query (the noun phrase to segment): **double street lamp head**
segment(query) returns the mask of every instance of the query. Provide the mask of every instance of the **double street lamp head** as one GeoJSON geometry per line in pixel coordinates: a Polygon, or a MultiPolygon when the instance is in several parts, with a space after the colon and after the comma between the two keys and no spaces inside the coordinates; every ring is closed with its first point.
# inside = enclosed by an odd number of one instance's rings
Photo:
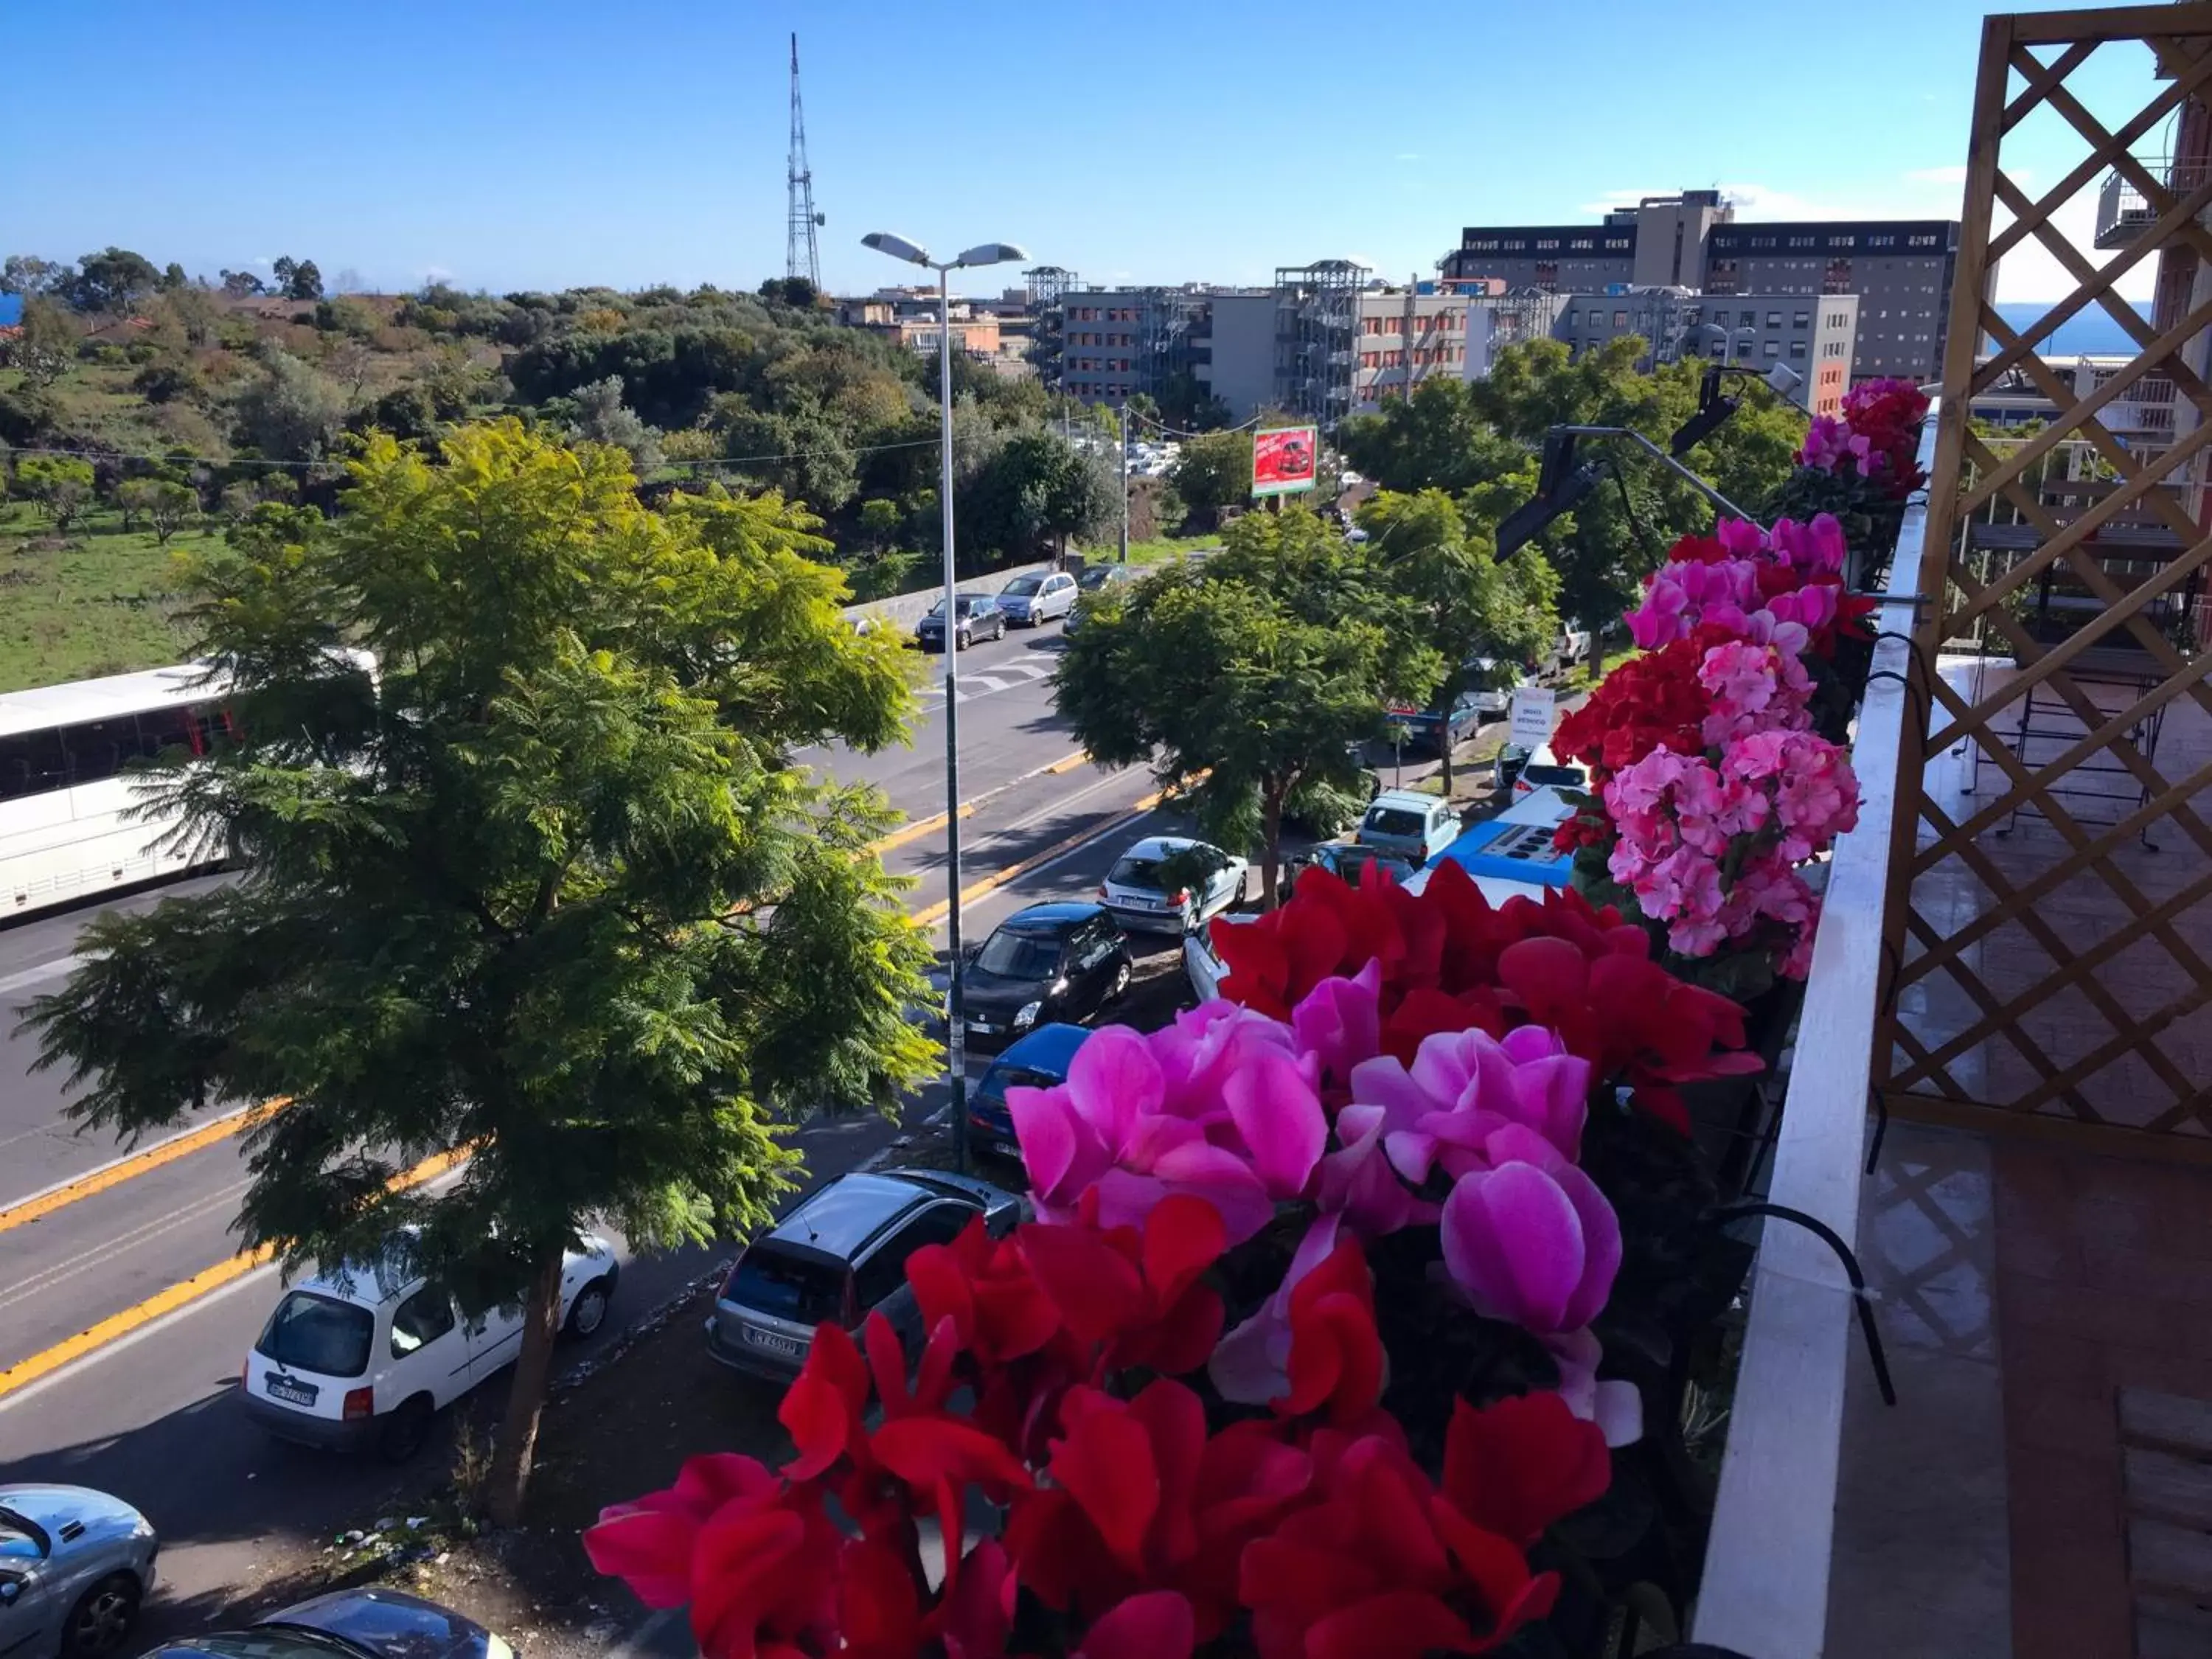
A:
{"type": "Polygon", "coordinates": [[[1030,255],[1018,246],[998,242],[980,244],[966,251],[947,264],[939,264],[922,246],[894,233],[873,232],[860,239],[866,246],[905,262],[942,270],[1028,260],[1030,255]]]}

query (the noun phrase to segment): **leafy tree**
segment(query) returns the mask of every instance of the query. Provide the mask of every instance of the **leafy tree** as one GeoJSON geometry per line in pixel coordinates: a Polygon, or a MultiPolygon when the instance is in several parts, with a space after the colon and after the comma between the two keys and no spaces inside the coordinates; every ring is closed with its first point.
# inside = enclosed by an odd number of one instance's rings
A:
{"type": "Polygon", "coordinates": [[[1284,808],[1304,790],[1352,787],[1359,769],[1353,746],[1380,733],[1389,700],[1426,698],[1441,670],[1437,653],[1419,643],[1411,608],[1377,583],[1363,555],[1316,515],[1296,507],[1281,514],[1248,515],[1228,530],[1224,551],[1201,566],[1179,561],[1117,595],[1109,592],[1091,601],[1088,625],[1069,641],[1055,676],[1059,707],[1092,757],[1109,766],[1150,761],[1164,786],[1188,788],[1196,813],[1224,846],[1261,842],[1266,902],[1274,903],[1284,808]]]}
{"type": "Polygon", "coordinates": [[[884,498],[872,498],[862,502],[859,516],[860,528],[872,551],[879,552],[890,547],[906,516],[896,501],[884,498]]]}
{"type": "Polygon", "coordinates": [[[111,246],[99,252],[84,255],[77,263],[77,271],[60,290],[74,309],[88,313],[121,316],[131,311],[141,299],[158,289],[161,275],[148,258],[134,252],[111,246]]]}
{"type": "Polygon", "coordinates": [[[323,298],[324,289],[319,270],[313,260],[299,262],[284,283],[284,297],[295,301],[318,301],[323,298]]]}
{"type": "Polygon", "coordinates": [[[804,277],[769,278],[762,283],[758,291],[760,298],[796,309],[812,310],[817,304],[818,295],[813,283],[804,277]]]}
{"type": "Polygon", "coordinates": [[[164,267],[158,284],[162,291],[168,292],[188,287],[190,280],[181,264],[173,261],[164,267]]]}
{"type": "MultiPolygon", "coordinates": [[[[1492,658],[1504,673],[1540,652],[1559,625],[1553,603],[1559,580],[1547,562],[1534,559],[1496,560],[1490,535],[1480,529],[1470,534],[1460,506],[1441,489],[1411,495],[1382,493],[1362,504],[1358,522],[1370,534],[1370,553],[1379,577],[1413,608],[1419,636],[1440,654],[1443,667],[1429,706],[1448,712],[1462,693],[1480,687],[1478,658],[1492,658]]],[[[1449,741],[1443,744],[1442,781],[1448,796],[1454,781],[1449,741]]]]}
{"type": "Polygon", "coordinates": [[[30,456],[21,460],[17,466],[17,485],[35,501],[56,528],[64,532],[93,497],[95,475],[91,463],[81,459],[62,456],[30,456]]]}
{"type": "Polygon", "coordinates": [[[41,294],[33,294],[24,299],[17,331],[6,343],[8,360],[21,372],[33,386],[49,386],[66,372],[77,353],[80,339],[59,306],[41,294]]]}
{"type": "Polygon", "coordinates": [[[0,264],[0,293],[24,296],[52,293],[66,282],[72,273],[67,264],[46,259],[37,255],[9,255],[0,264]]]}
{"type": "Polygon", "coordinates": [[[963,544],[992,550],[1015,560],[1034,550],[1044,538],[1095,537],[1118,522],[1118,483],[1103,457],[1084,455],[1054,434],[1031,431],[1009,440],[1000,447],[958,498],[963,544]]]}
{"type": "Polygon", "coordinates": [[[261,374],[240,395],[236,408],[240,441],[274,459],[311,460],[324,459],[346,414],[346,400],[337,386],[311,366],[270,344],[261,354],[261,374]]]}
{"type": "Polygon", "coordinates": [[[1206,529],[1218,523],[1223,508],[1249,501],[1253,460],[1252,437],[1249,431],[1212,433],[1184,441],[1167,476],[1178,495],[1206,529]]]}
{"type": "Polygon", "coordinates": [[[126,530],[130,516],[143,512],[155,533],[158,544],[165,545],[175,532],[196,516],[199,508],[199,496],[187,485],[170,479],[141,478],[125,481],[116,490],[117,503],[125,514],[126,530]]]}
{"type": "Polygon", "coordinates": [[[266,284],[257,274],[248,271],[224,269],[219,273],[221,287],[225,294],[234,299],[262,295],[268,291],[266,284]]]}
{"type": "Polygon", "coordinates": [[[377,312],[361,300],[344,295],[322,301],[316,306],[314,326],[320,331],[340,333],[362,341],[373,338],[383,324],[377,312]]]}
{"type": "Polygon", "coordinates": [[[601,1215],[647,1249],[742,1234],[763,1222],[799,1164],[782,1139],[802,1113],[888,1100],[929,1071],[934,1047],[908,1020],[928,954],[867,844],[890,821],[877,796],[817,781],[787,759],[793,746],[837,738],[867,750],[898,738],[909,702],[895,644],[853,635],[805,522],[772,501],[688,496],[666,517],[643,509],[620,450],[569,450],[508,420],[457,431],[435,462],[381,436],[369,441],[337,520],[266,505],[185,574],[201,649],[229,663],[244,740],[206,764],[173,763],[155,780],[197,836],[238,846],[252,874],[237,885],[92,922],[86,966],[27,1012],[44,1064],[69,1073],[79,1123],[131,1137],[182,1121],[197,1104],[290,1098],[252,1143],[240,1231],[291,1263],[369,1260],[394,1247],[453,1289],[466,1312],[519,1304],[525,1332],[489,1481],[493,1516],[512,1524],[524,1494],[556,1332],[563,1252],[601,1215]],[[430,1158],[465,1160],[442,1191],[398,1178],[430,1158]],[[373,680],[331,650],[341,640],[371,646],[382,666],[373,680]]]}
{"type": "Polygon", "coordinates": [[[1410,398],[1388,400],[1377,414],[1353,416],[1342,422],[1337,442],[1345,459],[1382,489],[1406,492],[1437,488],[1455,494],[1516,469],[1528,450],[1524,443],[1496,432],[1470,399],[1468,382],[1434,377],[1418,385],[1410,398]]]}
{"type": "Polygon", "coordinates": [[[613,376],[579,389],[574,398],[576,434],[586,441],[617,446],[628,453],[635,472],[642,479],[659,471],[664,463],[658,434],[623,404],[623,384],[619,376],[613,376]]]}

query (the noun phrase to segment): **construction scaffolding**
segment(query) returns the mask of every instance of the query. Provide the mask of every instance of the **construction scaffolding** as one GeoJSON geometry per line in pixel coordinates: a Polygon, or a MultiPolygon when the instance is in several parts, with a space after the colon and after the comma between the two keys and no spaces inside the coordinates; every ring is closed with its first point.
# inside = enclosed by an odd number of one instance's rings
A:
{"type": "Polygon", "coordinates": [[[1359,297],[1370,277],[1370,270],[1347,259],[1327,259],[1305,266],[1276,268],[1273,286],[1276,301],[1276,382],[1289,413],[1313,422],[1330,432],[1352,407],[1359,317],[1359,297]]]}

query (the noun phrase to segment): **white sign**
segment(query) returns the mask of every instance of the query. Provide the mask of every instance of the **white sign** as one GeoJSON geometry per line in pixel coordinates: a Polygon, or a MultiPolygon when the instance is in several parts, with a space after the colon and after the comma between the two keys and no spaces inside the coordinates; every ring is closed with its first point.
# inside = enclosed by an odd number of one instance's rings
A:
{"type": "Polygon", "coordinates": [[[1555,714],[1555,690],[1549,687],[1524,684],[1515,690],[1510,709],[1509,741],[1532,752],[1550,742],[1555,714]]]}

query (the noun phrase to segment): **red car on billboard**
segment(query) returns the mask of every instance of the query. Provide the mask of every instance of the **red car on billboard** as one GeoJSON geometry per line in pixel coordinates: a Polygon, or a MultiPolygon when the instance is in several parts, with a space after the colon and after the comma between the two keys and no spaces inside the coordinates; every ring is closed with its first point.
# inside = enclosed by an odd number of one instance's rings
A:
{"type": "Polygon", "coordinates": [[[1316,487],[1318,450],[1317,428],[1312,426],[1263,430],[1254,434],[1254,473],[1252,494],[1258,496],[1311,490],[1316,487]]]}

